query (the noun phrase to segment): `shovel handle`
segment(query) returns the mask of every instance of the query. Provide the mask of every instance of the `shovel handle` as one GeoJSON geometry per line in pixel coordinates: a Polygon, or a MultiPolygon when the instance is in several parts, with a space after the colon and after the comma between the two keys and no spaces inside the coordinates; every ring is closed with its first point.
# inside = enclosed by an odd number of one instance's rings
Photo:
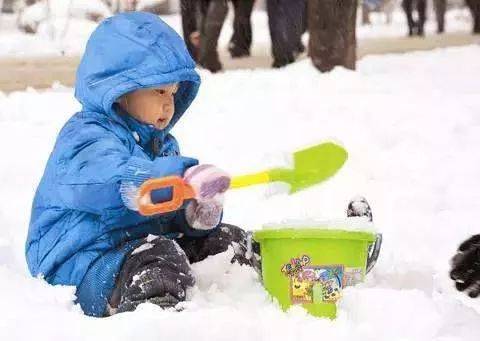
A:
{"type": "Polygon", "coordinates": [[[261,173],[257,173],[239,176],[234,177],[231,179],[231,183],[230,188],[234,189],[236,188],[240,188],[254,185],[267,183],[271,181],[270,177],[269,172],[259,172],[261,173]]]}
{"type": "Polygon", "coordinates": [[[176,176],[167,176],[169,177],[151,179],[144,182],[139,189],[138,209],[141,215],[148,216],[170,212],[177,210],[182,206],[185,200],[192,199],[195,197],[194,189],[180,177],[176,176]],[[155,204],[151,202],[151,195],[154,190],[164,189],[167,188],[172,188],[172,198],[168,201],[155,204]]]}

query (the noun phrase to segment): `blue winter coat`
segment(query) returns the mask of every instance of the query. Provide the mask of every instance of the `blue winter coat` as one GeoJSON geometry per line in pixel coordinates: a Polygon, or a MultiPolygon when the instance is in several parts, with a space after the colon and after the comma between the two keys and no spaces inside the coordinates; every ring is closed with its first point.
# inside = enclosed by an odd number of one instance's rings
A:
{"type": "Polygon", "coordinates": [[[77,73],[75,95],[84,108],[70,119],[60,132],[35,196],[26,248],[27,265],[34,276],[41,275],[51,284],[73,285],[77,287],[77,299],[86,315],[104,316],[106,306],[125,255],[139,243],[140,239],[150,234],[164,234],[170,231],[192,232],[185,221],[183,210],[164,215],[146,218],[126,207],[119,188],[125,184],[139,185],[148,178],[170,175],[164,157],[179,154],[177,141],[168,133],[196,97],[200,82],[195,66],[182,40],[174,30],[153,14],[134,12],[111,17],[102,22],[91,36],[77,73]],[[122,95],[133,90],[179,82],[179,89],[175,96],[175,113],[168,127],[161,131],[141,123],[123,113],[117,113],[115,101],[122,95]]]}

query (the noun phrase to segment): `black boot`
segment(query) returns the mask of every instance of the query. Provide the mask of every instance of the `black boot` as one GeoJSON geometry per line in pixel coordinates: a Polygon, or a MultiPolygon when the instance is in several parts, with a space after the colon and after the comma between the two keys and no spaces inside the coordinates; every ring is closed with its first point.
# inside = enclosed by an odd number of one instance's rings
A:
{"type": "Polygon", "coordinates": [[[480,235],[474,235],[460,245],[456,254],[451,261],[452,267],[450,274],[451,279],[454,280],[457,290],[466,292],[470,297],[475,298],[480,295],[480,235]]]}
{"type": "Polygon", "coordinates": [[[111,314],[135,310],[139,304],[147,302],[153,303],[163,308],[173,307],[178,303],[185,300],[187,288],[194,285],[194,280],[187,257],[175,241],[162,237],[158,237],[150,242],[146,240],[126,257],[109,302],[111,314]]]}
{"type": "Polygon", "coordinates": [[[258,243],[252,240],[250,235],[245,231],[237,226],[226,224],[222,224],[214,231],[206,237],[192,238],[194,237],[184,237],[177,239],[178,244],[185,252],[190,262],[193,263],[201,261],[209,256],[218,254],[226,251],[230,246],[233,247],[235,254],[231,261],[236,262],[242,265],[249,265],[259,272],[261,267],[260,256],[260,248],[258,243]]]}
{"type": "Polygon", "coordinates": [[[372,222],[373,221],[373,217],[371,208],[367,201],[364,197],[357,197],[353,199],[352,199],[348,205],[347,210],[347,216],[350,217],[367,217],[368,221],[372,222]]]}

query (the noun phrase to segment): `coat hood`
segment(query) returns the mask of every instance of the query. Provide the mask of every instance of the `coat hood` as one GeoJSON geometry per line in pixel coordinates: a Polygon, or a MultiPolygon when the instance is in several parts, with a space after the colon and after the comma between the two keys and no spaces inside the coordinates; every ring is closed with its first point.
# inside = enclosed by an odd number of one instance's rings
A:
{"type": "Polygon", "coordinates": [[[170,27],[157,16],[149,13],[139,12],[127,12],[109,18],[103,21],[92,34],[87,44],[86,50],[76,73],[75,97],[83,106],[83,110],[88,111],[103,112],[109,115],[115,115],[112,105],[118,98],[127,93],[138,89],[158,86],[175,83],[179,83],[179,89],[175,96],[175,113],[169,125],[165,130],[169,131],[181,117],[196,96],[200,83],[200,78],[195,69],[195,64],[189,54],[182,38],[170,27]]]}

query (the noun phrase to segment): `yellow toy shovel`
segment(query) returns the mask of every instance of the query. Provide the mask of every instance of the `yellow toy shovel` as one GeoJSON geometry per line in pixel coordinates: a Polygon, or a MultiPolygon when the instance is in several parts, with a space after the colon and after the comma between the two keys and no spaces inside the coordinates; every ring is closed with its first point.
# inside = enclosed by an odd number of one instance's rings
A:
{"type": "MultiPolygon", "coordinates": [[[[347,159],[348,155],[344,148],[332,142],[327,142],[298,151],[293,154],[293,168],[276,168],[257,173],[233,177],[231,182],[230,189],[241,188],[261,184],[273,182],[283,182],[289,184],[291,194],[317,184],[326,180],[335,174],[343,165],[347,159]]],[[[185,200],[192,199],[195,197],[194,189],[181,178],[176,176],[172,176],[158,179],[152,179],[147,181],[140,187],[139,194],[139,198],[150,198],[152,191],[164,188],[173,188],[172,200],[156,204],[151,203],[150,200],[139,200],[139,212],[143,215],[151,215],[169,212],[179,209],[183,204],[185,200]]]]}

